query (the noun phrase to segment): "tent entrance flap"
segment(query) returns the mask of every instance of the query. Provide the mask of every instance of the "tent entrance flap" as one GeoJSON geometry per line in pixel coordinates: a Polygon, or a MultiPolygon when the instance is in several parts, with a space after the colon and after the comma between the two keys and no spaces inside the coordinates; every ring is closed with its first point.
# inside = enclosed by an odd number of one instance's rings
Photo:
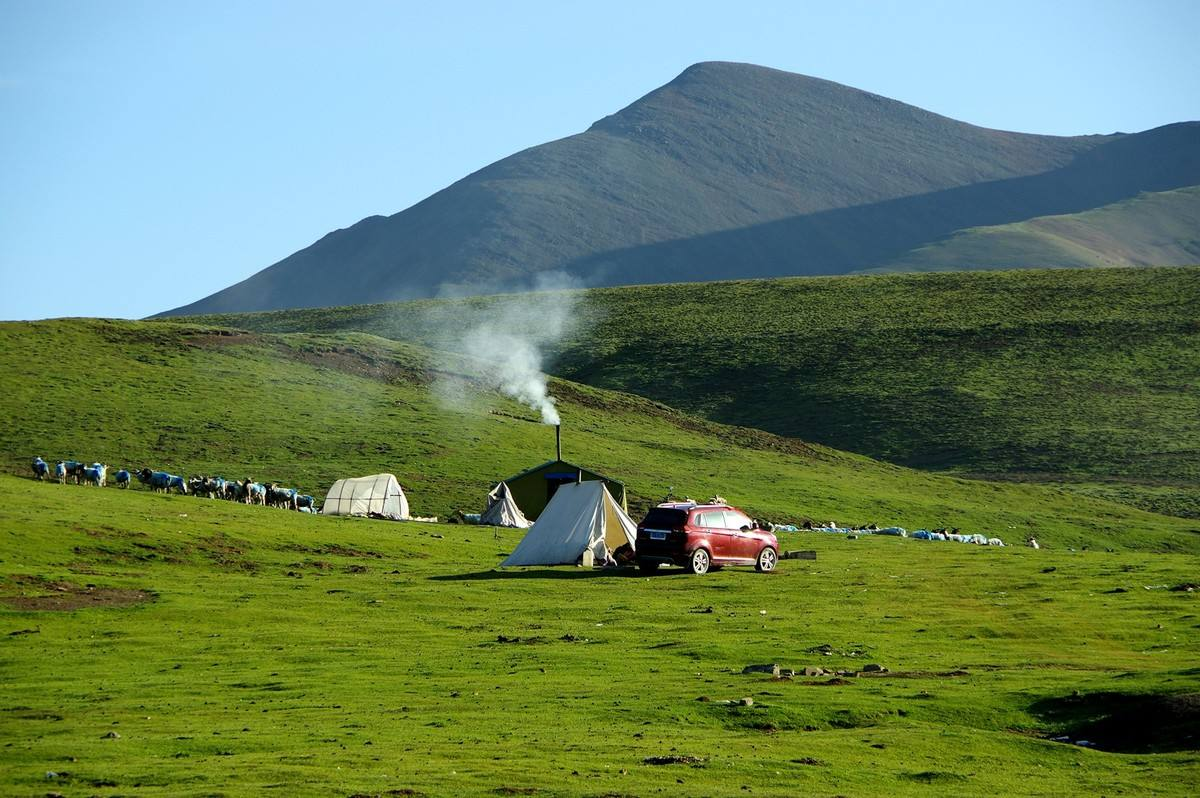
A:
{"type": "Polygon", "coordinates": [[[556,472],[554,473],[547,473],[544,478],[546,482],[546,493],[547,503],[553,499],[560,486],[567,484],[572,484],[578,481],[578,474],[573,472],[556,472]]]}
{"type": "Polygon", "coordinates": [[[621,509],[610,496],[606,496],[604,509],[605,517],[605,536],[604,540],[609,552],[613,552],[620,547],[627,544],[633,547],[637,535],[634,531],[632,538],[620,518],[621,509]]]}

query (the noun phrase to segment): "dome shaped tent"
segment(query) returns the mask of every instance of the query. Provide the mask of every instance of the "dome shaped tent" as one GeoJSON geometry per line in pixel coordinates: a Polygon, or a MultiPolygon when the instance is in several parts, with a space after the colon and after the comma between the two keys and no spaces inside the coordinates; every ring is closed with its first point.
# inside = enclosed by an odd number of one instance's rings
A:
{"type": "Polygon", "coordinates": [[[409,518],[409,507],[407,499],[395,476],[388,473],[357,478],[337,480],[331,487],[322,506],[321,513],[327,515],[380,516],[392,520],[404,520],[409,518]]]}

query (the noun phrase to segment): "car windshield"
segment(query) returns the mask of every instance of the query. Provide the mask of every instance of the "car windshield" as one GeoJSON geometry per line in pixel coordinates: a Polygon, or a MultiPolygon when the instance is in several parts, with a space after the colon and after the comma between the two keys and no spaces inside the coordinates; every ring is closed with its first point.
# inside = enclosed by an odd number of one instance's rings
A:
{"type": "Polygon", "coordinates": [[[674,529],[684,526],[688,513],[684,510],[668,508],[652,508],[639,526],[660,529],[674,529]]]}

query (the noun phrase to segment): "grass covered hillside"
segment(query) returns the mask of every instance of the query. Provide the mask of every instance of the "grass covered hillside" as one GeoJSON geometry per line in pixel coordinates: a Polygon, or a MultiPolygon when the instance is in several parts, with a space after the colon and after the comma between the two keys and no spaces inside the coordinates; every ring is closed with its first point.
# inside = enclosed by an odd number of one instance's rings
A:
{"type": "MultiPolygon", "coordinates": [[[[558,375],[597,386],[636,393],[720,422],[750,426],[929,470],[1055,482],[1171,513],[1200,515],[1200,268],[1157,268],[1077,271],[1062,270],[847,277],[634,287],[583,291],[573,316],[582,321],[559,340],[551,368],[558,375]]],[[[460,326],[511,308],[528,308],[523,323],[535,329],[542,319],[527,296],[220,316],[205,320],[263,330],[362,330],[388,337],[454,347],[460,326]]]]}
{"type": "Polygon", "coordinates": [[[912,539],[803,537],[816,561],[786,561],[770,576],[733,568],[701,577],[563,568],[492,571],[520,532],[329,518],[144,492],[73,488],[0,474],[0,793],[5,795],[250,796],[674,796],[1193,795],[1198,761],[1198,593],[1170,589],[1195,580],[1196,556],[923,544],[912,539]],[[762,662],[826,673],[778,680],[742,669],[762,662]]]}
{"type": "MultiPolygon", "coordinates": [[[[29,458],[97,460],[116,467],[149,465],[184,474],[206,473],[284,483],[320,495],[338,477],[393,471],[408,491],[414,514],[443,516],[454,508],[479,511],[487,489],[497,480],[553,457],[553,431],[531,421],[532,411],[495,395],[475,391],[453,372],[433,368],[425,351],[363,334],[268,334],[224,331],[192,324],[82,320],[0,324],[0,367],[6,375],[0,453],[9,470],[26,474],[29,458]],[[458,388],[461,396],[452,408],[443,400],[458,388]]],[[[551,386],[564,422],[564,457],[627,482],[634,514],[675,487],[676,494],[706,497],[716,492],[759,515],[782,520],[808,517],[853,522],[898,523],[907,527],[955,526],[1020,542],[1030,534],[1051,545],[1199,551],[1194,523],[1034,486],[979,483],[918,472],[752,430],[706,422],[644,399],[555,380],[551,386]]]]}
{"type": "Polygon", "coordinates": [[[1061,267],[1096,267],[1200,264],[1200,185],[1171,191],[1147,193],[1126,201],[1075,214],[1042,217],[1012,224],[963,230],[879,267],[877,271],[919,271],[975,269],[1023,268],[1033,265],[1061,267]]]}

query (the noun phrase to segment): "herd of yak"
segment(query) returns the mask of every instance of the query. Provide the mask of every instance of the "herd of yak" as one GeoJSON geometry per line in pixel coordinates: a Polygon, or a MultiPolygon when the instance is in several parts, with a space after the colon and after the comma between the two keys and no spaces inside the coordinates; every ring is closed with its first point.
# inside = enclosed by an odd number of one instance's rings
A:
{"type": "MultiPolygon", "coordinates": [[[[299,493],[296,489],[282,487],[275,483],[258,483],[248,478],[240,481],[208,476],[195,476],[186,480],[181,476],[147,468],[131,471],[124,468],[115,472],[113,480],[117,487],[128,488],[134,478],[153,490],[166,493],[175,490],[180,493],[307,512],[315,512],[314,496],[299,493]]],[[[41,456],[33,458],[32,467],[36,479],[43,480],[53,477],[63,484],[70,480],[77,484],[86,484],[103,487],[107,484],[108,465],[99,463],[88,464],[75,460],[57,461],[52,468],[41,456]]]]}

